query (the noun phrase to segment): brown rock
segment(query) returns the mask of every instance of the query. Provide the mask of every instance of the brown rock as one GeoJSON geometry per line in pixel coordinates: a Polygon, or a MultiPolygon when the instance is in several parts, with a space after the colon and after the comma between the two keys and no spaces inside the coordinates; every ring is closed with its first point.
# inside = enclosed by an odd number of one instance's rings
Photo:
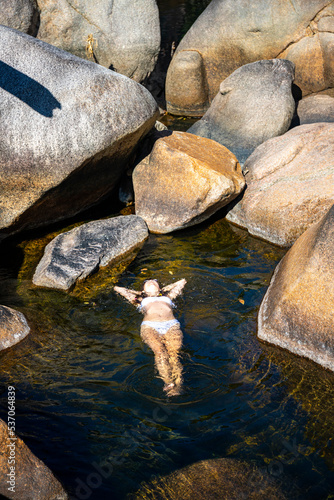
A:
{"type": "Polygon", "coordinates": [[[266,294],[260,308],[258,320],[258,335],[261,339],[287,349],[296,354],[309,358],[327,368],[334,371],[334,322],[333,316],[334,300],[334,289],[333,285],[334,273],[334,205],[328,213],[318,222],[310,227],[296,242],[277,267],[266,294]]]}
{"type": "Polygon", "coordinates": [[[23,314],[11,308],[4,306],[0,306],[0,351],[8,348],[16,344],[26,337],[29,333],[30,329],[25,318],[23,314]]]}
{"type": "Polygon", "coordinates": [[[136,214],[143,218],[152,232],[159,233],[167,233],[175,230],[194,225],[206,219],[220,208],[227,204],[239,194],[244,187],[245,183],[240,166],[235,156],[227,149],[214,141],[183,132],[175,132],[157,140],[150,155],[143,160],[135,169],[133,175],[136,209],[136,214]]]}
{"type": "Polygon", "coordinates": [[[178,46],[169,68],[166,81],[166,93],[167,109],[171,113],[189,116],[203,114],[218,91],[220,83],[239,67],[258,60],[278,58],[291,59],[296,65],[296,77],[295,82],[302,90],[304,95],[334,87],[333,78],[334,67],[333,56],[334,34],[325,29],[332,29],[333,7],[327,0],[296,0],[292,2],[284,0],[255,0],[248,2],[241,0],[213,0],[190,29],[178,46]]]}
{"type": "Polygon", "coordinates": [[[59,481],[54,476],[45,464],[34,455],[21,439],[11,432],[13,428],[8,428],[4,421],[0,419],[0,494],[10,499],[17,500],[67,500],[68,497],[59,481]],[[12,464],[7,463],[11,458],[11,449],[15,454],[15,492],[8,489],[11,485],[7,483],[9,473],[14,471],[9,469],[12,464]]]}
{"type": "Polygon", "coordinates": [[[255,500],[283,500],[285,497],[271,477],[246,463],[231,459],[220,458],[200,461],[175,472],[163,478],[154,480],[147,484],[144,484],[140,490],[130,498],[137,500],[143,499],[148,500],[213,500],[222,499],[237,500],[245,498],[255,500]]]}
{"type": "Polygon", "coordinates": [[[253,235],[282,246],[291,246],[302,233],[312,224],[320,219],[328,210],[333,203],[334,195],[334,169],[333,165],[334,145],[334,124],[328,123],[316,123],[296,127],[282,136],[271,139],[260,145],[246,161],[244,167],[246,174],[247,188],[242,199],[226,216],[229,221],[247,229],[253,235]]]}
{"type": "Polygon", "coordinates": [[[298,102],[297,114],[299,119],[300,125],[312,123],[323,122],[334,122],[334,98],[327,95],[323,95],[319,94],[321,95],[316,95],[307,97],[298,102]]]}

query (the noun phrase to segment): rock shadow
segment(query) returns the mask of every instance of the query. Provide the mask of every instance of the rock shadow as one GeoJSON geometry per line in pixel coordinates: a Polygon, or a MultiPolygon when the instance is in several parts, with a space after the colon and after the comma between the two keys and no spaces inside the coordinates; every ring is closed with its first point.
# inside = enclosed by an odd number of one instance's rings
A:
{"type": "Polygon", "coordinates": [[[0,87],[25,103],[37,112],[45,117],[52,118],[54,109],[61,109],[61,104],[53,95],[49,90],[32,78],[1,61],[0,62],[0,87]]]}

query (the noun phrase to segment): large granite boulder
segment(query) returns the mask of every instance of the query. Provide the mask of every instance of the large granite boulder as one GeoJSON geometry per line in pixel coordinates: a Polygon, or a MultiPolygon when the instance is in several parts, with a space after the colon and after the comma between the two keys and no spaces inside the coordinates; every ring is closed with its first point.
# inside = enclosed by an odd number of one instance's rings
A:
{"type": "Polygon", "coordinates": [[[183,132],[174,132],[157,140],[150,155],[137,165],[133,173],[136,213],[145,220],[151,232],[158,233],[166,233],[194,225],[204,220],[235,198],[244,189],[245,183],[241,168],[235,156],[227,149],[214,141],[183,132]]]}
{"type": "Polygon", "coordinates": [[[177,48],[168,71],[166,83],[166,94],[167,108],[170,113],[192,116],[201,116],[206,110],[219,89],[220,83],[239,67],[252,62],[263,59],[281,58],[293,61],[296,66],[296,77],[295,82],[302,90],[305,95],[334,87],[333,73],[334,69],[333,53],[334,33],[333,19],[334,11],[333,3],[328,0],[253,0],[249,3],[242,0],[213,0],[190,29],[177,48]]]}
{"type": "Polygon", "coordinates": [[[334,123],[314,123],[294,128],[282,136],[271,139],[258,147],[245,163],[244,168],[247,185],[243,198],[227,215],[227,220],[247,229],[253,235],[279,245],[287,247],[291,246],[302,233],[312,224],[317,221],[328,211],[334,200],[334,170],[333,166],[334,148],[334,123]]]}
{"type": "Polygon", "coordinates": [[[93,1],[86,0],[37,0],[41,11],[40,18],[41,22],[38,34],[38,38],[83,58],[88,57],[106,67],[123,74],[139,82],[143,81],[153,70],[159,53],[160,45],[160,35],[159,12],[155,0],[100,0],[93,1]]]}
{"type": "Polygon", "coordinates": [[[33,36],[37,35],[39,20],[39,14],[36,2],[36,0],[1,0],[0,19],[0,25],[4,25],[29,34],[33,36]]]}
{"type": "Polygon", "coordinates": [[[77,281],[83,279],[101,267],[115,263],[124,258],[135,250],[141,247],[148,235],[148,229],[143,219],[134,215],[130,215],[89,222],[67,232],[59,234],[46,246],[44,254],[36,269],[33,279],[33,283],[38,286],[67,290],[77,281]]]}
{"type": "Polygon", "coordinates": [[[333,316],[334,298],[334,205],[329,212],[302,234],[276,268],[269,287],[261,305],[258,318],[258,335],[261,339],[287,349],[296,354],[309,358],[327,368],[334,371],[334,320],[333,316]]]}
{"type": "Polygon", "coordinates": [[[334,98],[330,96],[326,95],[317,94],[317,95],[307,97],[303,99],[298,102],[297,114],[298,120],[300,125],[312,123],[323,122],[334,122],[334,98]]]}
{"type": "Polygon", "coordinates": [[[0,26],[0,105],[1,117],[0,184],[1,188],[0,209],[0,233],[9,233],[46,224],[69,217],[98,202],[114,188],[139,140],[151,129],[159,113],[156,102],[145,88],[127,78],[93,63],[85,61],[20,32],[0,26]]]}
{"type": "Polygon", "coordinates": [[[6,423],[0,419],[0,495],[13,500],[67,500],[68,496],[60,483],[45,464],[35,456],[22,440],[15,433],[15,427],[7,427],[6,423]],[[14,463],[11,461],[15,458],[14,463]]]}
{"type": "Polygon", "coordinates": [[[188,130],[188,132],[215,140],[229,149],[236,155],[240,163],[243,163],[256,147],[268,139],[283,134],[289,129],[295,108],[295,103],[291,89],[294,73],[294,65],[289,61],[277,59],[260,61],[240,67],[221,83],[219,91],[205,115],[188,130]]]}
{"type": "Polygon", "coordinates": [[[149,483],[144,483],[138,492],[129,496],[133,500],[189,500],[193,499],[200,500],[210,500],[225,499],[234,500],[243,499],[266,500],[282,500],[286,498],[277,484],[268,473],[260,471],[244,462],[233,459],[220,458],[200,461],[161,478],[155,479],[149,483]]]}
{"type": "Polygon", "coordinates": [[[8,348],[16,344],[25,338],[30,332],[30,328],[27,323],[26,319],[22,313],[8,307],[0,305],[0,351],[8,348]]]}

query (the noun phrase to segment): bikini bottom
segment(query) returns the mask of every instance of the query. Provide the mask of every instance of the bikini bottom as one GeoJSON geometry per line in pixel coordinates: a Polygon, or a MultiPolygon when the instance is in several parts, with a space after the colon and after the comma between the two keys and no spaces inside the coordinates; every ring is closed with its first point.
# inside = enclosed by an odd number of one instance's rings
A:
{"type": "Polygon", "coordinates": [[[176,325],[180,326],[180,324],[178,320],[174,319],[173,320],[163,321],[143,321],[141,325],[143,326],[145,325],[157,331],[160,335],[164,335],[168,332],[170,328],[176,325]]]}

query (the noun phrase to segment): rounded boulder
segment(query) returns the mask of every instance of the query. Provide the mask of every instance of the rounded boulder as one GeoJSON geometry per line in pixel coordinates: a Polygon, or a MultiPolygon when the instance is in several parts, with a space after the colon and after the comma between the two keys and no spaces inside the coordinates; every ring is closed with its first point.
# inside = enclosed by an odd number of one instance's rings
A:
{"type": "Polygon", "coordinates": [[[150,155],[143,160],[135,169],[133,173],[133,179],[136,213],[145,220],[151,232],[158,233],[167,233],[190,226],[194,225],[204,220],[235,198],[241,192],[245,185],[244,177],[237,159],[228,149],[214,141],[183,132],[173,132],[157,140],[150,155]]]}
{"type": "Polygon", "coordinates": [[[334,205],[318,222],[301,235],[276,268],[269,287],[260,307],[258,319],[258,337],[263,340],[289,350],[298,355],[309,358],[324,367],[334,371],[334,322],[333,318],[334,294],[334,205]]]}
{"type": "Polygon", "coordinates": [[[226,216],[229,221],[248,230],[250,234],[284,247],[290,247],[304,231],[312,224],[320,219],[329,209],[333,202],[334,196],[334,169],[333,165],[334,147],[334,123],[314,123],[294,128],[282,136],[268,140],[257,148],[244,164],[244,169],[247,185],[243,198],[226,216]]]}

